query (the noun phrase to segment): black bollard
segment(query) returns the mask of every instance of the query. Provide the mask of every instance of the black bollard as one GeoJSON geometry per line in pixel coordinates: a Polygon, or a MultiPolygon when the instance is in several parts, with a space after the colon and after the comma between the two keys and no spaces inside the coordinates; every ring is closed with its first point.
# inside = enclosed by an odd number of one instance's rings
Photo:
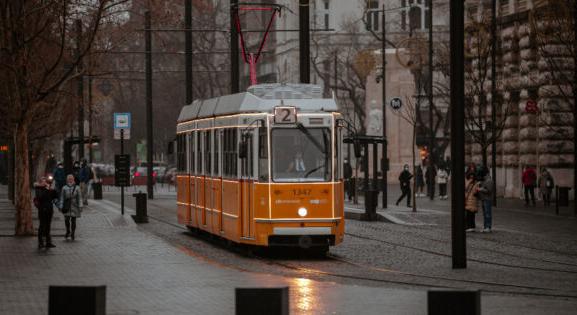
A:
{"type": "Polygon", "coordinates": [[[106,286],[49,286],[49,315],[74,315],[78,314],[91,315],[106,315],[106,286]]]}
{"type": "Polygon", "coordinates": [[[289,315],[289,298],[288,287],[282,287],[280,288],[236,288],[236,315],[289,315]]]}
{"type": "Polygon", "coordinates": [[[145,193],[139,192],[132,195],[136,198],[136,215],[132,216],[135,222],[138,223],[148,223],[147,208],[147,194],[145,193]]]}
{"type": "Polygon", "coordinates": [[[428,291],[428,315],[481,315],[480,291],[476,290],[454,290],[448,289],[446,290],[432,290],[428,291]]]}

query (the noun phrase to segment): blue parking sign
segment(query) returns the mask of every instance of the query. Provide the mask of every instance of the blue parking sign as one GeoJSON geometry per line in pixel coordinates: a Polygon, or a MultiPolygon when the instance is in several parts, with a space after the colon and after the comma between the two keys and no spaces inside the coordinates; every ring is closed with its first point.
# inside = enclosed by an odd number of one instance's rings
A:
{"type": "Polygon", "coordinates": [[[131,113],[114,113],[114,129],[130,129],[131,127],[131,113]]]}

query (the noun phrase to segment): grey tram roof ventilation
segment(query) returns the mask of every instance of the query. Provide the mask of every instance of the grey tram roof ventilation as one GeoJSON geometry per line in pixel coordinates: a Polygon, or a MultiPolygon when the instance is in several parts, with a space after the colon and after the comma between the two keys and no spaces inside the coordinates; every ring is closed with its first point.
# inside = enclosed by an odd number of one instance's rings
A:
{"type": "Polygon", "coordinates": [[[248,92],[262,99],[317,99],[322,98],[322,90],[320,86],[311,84],[285,84],[276,83],[272,84],[264,84],[254,85],[248,88],[248,92]]]}

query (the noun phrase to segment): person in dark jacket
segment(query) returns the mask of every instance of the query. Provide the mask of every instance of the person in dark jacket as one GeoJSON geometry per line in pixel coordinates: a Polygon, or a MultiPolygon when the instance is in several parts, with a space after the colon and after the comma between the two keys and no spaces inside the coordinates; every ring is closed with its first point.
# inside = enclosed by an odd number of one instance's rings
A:
{"type": "Polygon", "coordinates": [[[416,173],[415,177],[416,183],[416,196],[419,197],[424,197],[425,195],[423,192],[423,190],[425,185],[423,171],[421,165],[418,165],[416,169],[416,173]]]}
{"type": "Polygon", "coordinates": [[[86,160],[84,160],[79,171],[79,178],[81,195],[83,202],[84,205],[88,205],[88,190],[90,182],[92,179],[93,175],[90,167],[87,163],[86,160]]]}
{"type": "Polygon", "coordinates": [[[72,174],[74,176],[75,184],[78,185],[80,184],[80,163],[77,161],[76,161],[73,163],[72,174]]]}
{"type": "Polygon", "coordinates": [[[435,188],[437,172],[436,168],[433,164],[432,161],[429,161],[428,165],[425,172],[425,176],[427,187],[427,192],[430,199],[430,200],[434,200],[435,192],[435,188]]]}
{"type": "Polygon", "coordinates": [[[348,159],[344,160],[343,170],[343,174],[345,181],[345,190],[347,194],[348,201],[352,200],[354,193],[354,189],[353,191],[354,186],[351,179],[352,177],[353,171],[348,159]]]}
{"type": "Polygon", "coordinates": [[[492,232],[492,203],[494,191],[493,190],[493,181],[490,175],[489,168],[482,166],[481,171],[483,177],[482,181],[479,186],[479,199],[481,200],[481,204],[483,212],[484,224],[484,228],[482,232],[492,232]]]}
{"type": "Polygon", "coordinates": [[[56,168],[55,168],[53,172],[53,176],[55,184],[56,191],[59,193],[64,185],[66,185],[66,174],[62,163],[58,163],[56,168]]]}
{"type": "Polygon", "coordinates": [[[38,234],[38,249],[47,248],[51,248],[56,247],[52,242],[50,233],[53,214],[53,204],[54,200],[58,200],[59,196],[55,189],[51,188],[52,181],[44,177],[35,186],[35,204],[38,210],[39,225],[38,234]]]}
{"type": "Polygon", "coordinates": [[[397,199],[396,205],[400,205],[399,204],[406,195],[407,199],[407,207],[411,207],[411,192],[410,183],[413,176],[409,171],[409,166],[405,163],[403,170],[399,176],[399,180],[401,188],[402,194],[398,200],[397,199]]]}

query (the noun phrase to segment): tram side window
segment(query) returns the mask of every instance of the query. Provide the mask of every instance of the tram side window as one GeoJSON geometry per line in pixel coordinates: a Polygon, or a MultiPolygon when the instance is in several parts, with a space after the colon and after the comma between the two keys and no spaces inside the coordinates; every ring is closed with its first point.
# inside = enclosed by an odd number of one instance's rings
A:
{"type": "Polygon", "coordinates": [[[185,135],[181,134],[177,136],[177,167],[178,171],[186,171],[186,148],[185,135]]]}
{"type": "Polygon", "coordinates": [[[205,152],[205,175],[210,176],[211,174],[211,133],[210,131],[206,131],[205,133],[204,131],[204,136],[205,146],[204,144],[205,152]]]}
{"type": "Polygon", "coordinates": [[[213,136],[213,149],[214,169],[214,173],[215,177],[219,177],[220,176],[219,163],[219,131],[215,129],[213,136]]]}
{"type": "Polygon", "coordinates": [[[229,128],[224,130],[224,147],[223,149],[224,163],[223,167],[224,171],[224,176],[230,178],[236,178],[237,176],[238,151],[237,146],[237,129],[229,128]]]}
{"type": "Polygon", "coordinates": [[[198,175],[202,175],[203,174],[202,165],[202,132],[197,132],[197,136],[196,143],[197,144],[196,149],[197,158],[196,160],[197,164],[196,169],[198,175]]]}
{"type": "Polygon", "coordinates": [[[260,182],[267,182],[269,174],[268,173],[268,146],[267,127],[260,127],[258,137],[258,162],[259,160],[258,169],[258,176],[260,182]]]}
{"type": "Polygon", "coordinates": [[[189,155],[190,157],[190,163],[191,167],[190,172],[191,174],[195,174],[195,149],[194,151],[196,140],[196,132],[191,132],[190,148],[191,148],[189,155]]]}

